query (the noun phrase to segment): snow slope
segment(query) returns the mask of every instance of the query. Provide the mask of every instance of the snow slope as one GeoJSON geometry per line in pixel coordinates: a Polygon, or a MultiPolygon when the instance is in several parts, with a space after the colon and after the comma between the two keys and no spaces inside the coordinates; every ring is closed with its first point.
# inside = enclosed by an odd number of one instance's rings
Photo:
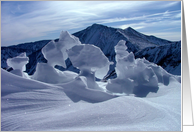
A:
{"type": "Polygon", "coordinates": [[[81,90],[77,90],[81,87],[77,87],[78,83],[62,84],[56,85],[44,83],[20,77],[1,69],[1,74],[2,78],[1,83],[1,130],[4,131],[24,131],[33,131],[37,130],[42,131],[48,131],[52,130],[56,131],[61,130],[61,131],[70,130],[80,130],[84,131],[87,130],[94,131],[109,130],[146,131],[181,131],[181,84],[175,80],[171,80],[169,85],[167,86],[160,84],[159,87],[158,93],[151,93],[145,98],[141,98],[130,96],[113,96],[104,92],[101,92],[89,89],[81,90]]]}

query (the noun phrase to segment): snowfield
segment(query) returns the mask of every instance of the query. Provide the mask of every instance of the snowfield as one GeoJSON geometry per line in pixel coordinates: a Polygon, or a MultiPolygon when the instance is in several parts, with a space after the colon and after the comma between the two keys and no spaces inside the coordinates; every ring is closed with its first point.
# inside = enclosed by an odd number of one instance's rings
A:
{"type": "Polygon", "coordinates": [[[76,86],[74,92],[66,92],[66,89],[70,89],[72,85],[66,86],[58,86],[53,84],[49,84],[27,79],[14,75],[3,70],[1,70],[1,74],[2,78],[1,83],[1,88],[2,92],[1,99],[1,131],[8,131],[47,131],[54,130],[52,131],[80,130],[84,131],[85,130],[91,131],[112,130],[119,131],[123,130],[130,131],[181,131],[181,84],[173,79],[167,87],[160,83],[158,93],[151,93],[145,98],[141,98],[130,96],[125,96],[115,97],[93,91],[76,91],[76,86]],[[95,99],[93,95],[97,97],[99,93],[99,99],[95,99]],[[81,95],[83,96],[76,96],[81,95]]]}
{"type": "Polygon", "coordinates": [[[124,40],[119,41],[115,47],[116,55],[116,70],[117,78],[104,81],[96,81],[95,78],[103,79],[112,64],[98,47],[92,45],[82,44],[75,36],[71,35],[67,32],[62,32],[58,42],[52,41],[42,49],[42,53],[48,61],[48,63],[39,63],[36,68],[34,75],[28,75],[23,72],[28,59],[24,53],[14,58],[8,60],[8,65],[14,69],[10,72],[1,68],[1,131],[80,131],[158,131],[181,131],[182,122],[181,121],[181,77],[170,74],[161,67],[144,59],[135,59],[133,54],[126,51],[126,44],[124,40]],[[69,71],[60,71],[55,68],[55,65],[67,66],[61,60],[65,61],[69,57],[74,66],[80,70],[79,74],[69,71]]]}

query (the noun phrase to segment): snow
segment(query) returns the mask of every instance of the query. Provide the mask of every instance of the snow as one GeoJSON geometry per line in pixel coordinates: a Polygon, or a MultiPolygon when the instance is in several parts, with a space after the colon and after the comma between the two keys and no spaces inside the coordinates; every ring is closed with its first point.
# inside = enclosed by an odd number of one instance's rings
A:
{"type": "Polygon", "coordinates": [[[99,87],[97,83],[95,81],[95,76],[102,79],[107,73],[108,72],[110,63],[108,59],[100,49],[100,48],[97,47],[93,45],[85,44],[80,44],[82,45],[77,45],[68,50],[67,53],[74,67],[80,69],[80,73],[79,76],[83,76],[86,77],[87,86],[90,88],[95,89],[99,89],[99,87]],[[95,73],[95,72],[97,72],[96,76],[95,73]]]}
{"type": "MultiPolygon", "coordinates": [[[[83,44],[81,45],[77,45],[75,46],[71,49],[67,51],[69,57],[74,67],[76,67],[80,69],[86,69],[86,68],[91,70],[92,71],[97,71],[97,70],[107,66],[108,65],[109,67],[109,61],[101,50],[97,47],[93,45],[87,44],[83,44]]],[[[106,74],[105,72],[105,74],[104,77],[106,74]]]]}
{"type": "Polygon", "coordinates": [[[63,66],[65,69],[66,67],[65,60],[68,58],[67,51],[69,49],[76,45],[80,45],[81,44],[78,38],[72,35],[71,35],[66,31],[62,31],[58,42],[53,41],[53,40],[51,41],[46,45],[42,48],[42,53],[47,60],[47,63],[38,63],[35,72],[30,78],[43,82],[54,84],[61,83],[66,83],[73,80],[74,78],[78,76],[77,73],[76,73],[69,71],[63,71],[63,72],[55,68],[56,65],[63,66]]]}
{"type": "Polygon", "coordinates": [[[37,80],[43,82],[54,84],[61,83],[66,83],[73,80],[74,78],[78,76],[78,74],[70,71],[61,71],[57,69],[56,69],[49,65],[45,63],[38,63],[36,68],[36,72],[31,76],[32,79],[37,80]]]}
{"type": "MultiPolygon", "coordinates": [[[[99,48],[95,46],[86,44],[81,44],[78,39],[66,32],[62,32],[60,36],[59,42],[52,41],[47,44],[42,51],[46,57],[47,55],[48,63],[38,63],[35,74],[27,78],[10,73],[5,70],[1,69],[1,131],[79,131],[119,131],[123,130],[128,131],[181,131],[181,77],[170,74],[160,67],[144,59],[135,59],[133,53],[128,53],[126,48],[125,41],[121,40],[115,47],[116,57],[116,68],[117,78],[108,80],[108,82],[100,82],[95,80],[96,75],[101,78],[106,75],[109,69],[110,62],[99,48]],[[61,72],[52,66],[61,62],[54,61],[58,56],[63,62],[68,56],[74,66],[81,70],[79,74],[68,71],[61,72]],[[62,51],[63,56],[59,51],[62,51]]],[[[25,63],[28,59],[24,54],[17,57],[13,58],[8,62],[13,68],[17,68],[23,73],[25,63]]]]}
{"type": "Polygon", "coordinates": [[[137,59],[135,60],[133,52],[129,53],[126,50],[127,48],[125,44],[126,42],[122,40],[118,42],[119,43],[115,46],[116,58],[116,65],[115,69],[117,76],[117,78],[110,80],[112,79],[109,79],[107,87],[108,90],[115,93],[123,93],[128,95],[129,94],[134,94],[137,96],[145,97],[149,92],[157,92],[158,88],[158,81],[157,77],[152,68],[147,66],[145,62],[144,64],[144,59],[137,59]]]}
{"type": "Polygon", "coordinates": [[[1,72],[2,79],[1,81],[2,85],[1,87],[2,91],[1,100],[1,130],[4,131],[8,130],[11,131],[15,130],[16,131],[51,131],[67,131],[65,130],[74,131],[80,130],[85,131],[100,131],[104,130],[119,131],[123,130],[132,131],[181,131],[181,85],[176,81],[172,81],[169,86],[161,85],[159,87],[158,94],[154,93],[146,98],[142,98],[127,96],[114,97],[109,94],[89,89],[81,89],[80,85],[85,86],[78,78],[78,82],[73,82],[62,86],[44,83],[37,81],[16,76],[2,69],[1,72]],[[71,85],[75,86],[72,90],[71,85]],[[102,96],[105,99],[100,100],[102,96]],[[78,94],[81,96],[74,96],[78,94]],[[93,97],[94,94],[97,97],[93,97]],[[82,97],[88,97],[85,99],[82,97]],[[67,92],[69,88],[69,93],[67,92]],[[77,100],[74,98],[77,97],[77,100]]]}
{"type": "Polygon", "coordinates": [[[42,52],[45,58],[48,62],[48,64],[52,66],[53,68],[55,65],[59,65],[64,67],[65,69],[66,67],[65,60],[64,60],[62,51],[61,50],[57,48],[56,43],[53,41],[50,42],[42,48],[42,52]]]}
{"type": "Polygon", "coordinates": [[[60,35],[59,41],[58,42],[52,41],[50,42],[42,48],[42,52],[44,56],[47,60],[49,65],[50,65],[54,67],[56,66],[54,65],[59,65],[64,67],[65,69],[66,67],[65,61],[68,57],[66,50],[67,50],[73,47],[73,46],[81,44],[78,38],[70,34],[66,31],[62,31],[60,35]]]}
{"type": "Polygon", "coordinates": [[[25,71],[25,66],[28,62],[29,58],[28,60],[28,57],[26,57],[26,53],[23,53],[18,56],[13,58],[8,59],[7,62],[8,66],[9,66],[16,70],[19,69],[17,70],[25,71]]]}
{"type": "Polygon", "coordinates": [[[22,72],[26,70],[26,64],[28,63],[29,59],[26,55],[25,51],[24,53],[23,53],[18,56],[11,58],[7,59],[7,65],[13,68],[12,72],[11,70],[12,73],[20,76],[28,78],[26,77],[28,76],[27,73],[22,72]]]}

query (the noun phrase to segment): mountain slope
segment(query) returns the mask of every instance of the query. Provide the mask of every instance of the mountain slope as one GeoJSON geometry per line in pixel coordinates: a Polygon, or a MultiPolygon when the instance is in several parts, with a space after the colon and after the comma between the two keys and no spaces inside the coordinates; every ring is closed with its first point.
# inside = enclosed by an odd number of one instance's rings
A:
{"type": "MultiPolygon", "coordinates": [[[[180,71],[180,67],[178,64],[180,64],[180,58],[179,60],[175,59],[173,64],[171,63],[171,66],[168,66],[168,63],[172,61],[174,58],[173,54],[168,54],[169,57],[163,61],[159,61],[161,59],[157,61],[153,61],[152,56],[156,56],[157,52],[154,52],[161,48],[157,47],[163,46],[168,48],[169,47],[164,45],[176,45],[177,42],[173,42],[155,37],[153,36],[148,36],[138,32],[131,28],[130,27],[124,30],[120,29],[118,29],[97,24],[92,24],[94,25],[90,26],[83,30],[75,33],[73,35],[77,37],[78,37],[81,42],[82,43],[89,44],[93,44],[101,49],[105,55],[106,55],[109,60],[115,62],[115,51],[114,50],[114,46],[121,40],[125,40],[126,42],[126,46],[128,47],[127,51],[130,52],[137,53],[135,58],[140,58],[146,56],[150,56],[145,58],[152,62],[153,62],[160,65],[164,68],[170,73],[174,73],[174,70],[180,71]],[[146,53],[147,48],[156,49],[151,51],[153,52],[146,53]],[[178,70],[176,70],[176,69],[178,65],[178,70]],[[164,63],[166,64],[162,64],[162,62],[164,63]],[[175,62],[176,64],[175,66],[174,64],[175,62]]],[[[29,63],[26,68],[26,72],[30,75],[34,73],[37,62],[43,62],[45,63],[46,61],[41,52],[42,47],[43,47],[51,40],[42,40],[44,41],[40,41],[22,44],[6,47],[1,47],[1,67],[5,69],[7,69],[8,68],[6,63],[6,59],[14,57],[18,55],[23,52],[27,52],[26,53],[30,60],[29,63]]],[[[77,72],[80,70],[78,70],[72,66],[72,65],[68,58],[66,61],[68,70],[77,72]]],[[[115,63],[114,64],[110,66],[110,70],[108,74],[113,73],[114,73],[115,63]]],[[[57,66],[58,69],[62,70],[66,70],[67,69],[57,66]]],[[[181,50],[180,47],[178,52],[180,57],[181,50]]],[[[176,50],[176,46],[172,46],[171,48],[175,48],[176,50]]],[[[180,72],[176,72],[176,74],[180,75],[180,72]]],[[[165,56],[164,52],[161,56],[165,56]]],[[[54,40],[58,42],[58,39],[54,40]]],[[[161,57],[159,58],[163,58],[165,57],[161,57]]]]}
{"type": "Polygon", "coordinates": [[[150,61],[150,62],[154,62],[154,63],[159,65],[161,66],[170,73],[177,75],[180,75],[181,71],[181,41],[179,41],[179,42],[168,45],[161,46],[157,47],[149,47],[139,51],[135,54],[136,58],[141,58],[146,57],[144,58],[150,61]]]}
{"type": "Polygon", "coordinates": [[[82,43],[88,43],[93,44],[106,50],[107,44],[110,44],[114,45],[118,43],[117,41],[122,39],[123,40],[128,41],[132,44],[139,50],[139,49],[143,49],[147,47],[156,46],[166,45],[175,43],[177,42],[172,42],[167,40],[161,39],[154,36],[148,36],[138,32],[130,27],[127,28],[123,30],[124,29],[119,29],[113,28],[98,24],[94,24],[83,30],[73,34],[74,35],[79,38],[82,43]]]}

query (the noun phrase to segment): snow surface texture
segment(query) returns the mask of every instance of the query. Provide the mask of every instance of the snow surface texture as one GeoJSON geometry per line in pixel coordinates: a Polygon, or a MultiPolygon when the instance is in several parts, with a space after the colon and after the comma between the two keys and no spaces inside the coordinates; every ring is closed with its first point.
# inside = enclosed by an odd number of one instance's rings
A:
{"type": "MultiPolygon", "coordinates": [[[[107,130],[148,131],[181,131],[181,80],[180,76],[175,76],[168,73],[162,68],[144,59],[134,59],[134,55],[126,51],[125,41],[121,40],[115,47],[116,57],[116,68],[117,78],[106,82],[95,82],[95,73],[99,70],[103,73],[98,75],[102,78],[108,70],[110,63],[101,50],[95,46],[78,43],[80,41],[69,35],[63,35],[69,33],[62,32],[59,43],[49,42],[43,51],[49,61],[46,64],[38,63],[35,74],[26,78],[18,76],[1,69],[1,130],[6,131],[11,131],[15,130],[20,131],[51,131],[80,130],[85,131],[100,130],[107,130]],[[57,46],[67,47],[61,50],[63,54],[62,59],[68,55],[74,66],[80,69],[80,73],[78,74],[71,72],[63,72],[59,71],[53,67],[57,62],[48,54],[53,52],[58,57],[57,51],[57,46]],[[63,44],[66,39],[69,43],[63,44]],[[72,47],[68,47],[72,43],[74,43],[72,47]],[[55,45],[51,49],[50,44],[55,45]],[[77,40],[72,42],[68,40],[77,40]],[[91,54],[94,53],[95,57],[91,54]]],[[[21,58],[26,56],[24,54],[12,59],[21,58]]],[[[11,62],[13,69],[17,63],[11,62]]],[[[20,67],[23,67],[23,61],[21,61],[20,67]]]]}
{"type": "Polygon", "coordinates": [[[33,80],[22,78],[12,74],[2,69],[1,70],[1,74],[2,78],[1,83],[1,130],[4,131],[47,131],[64,131],[68,130],[73,131],[73,130],[92,131],[98,130],[99,131],[106,130],[106,131],[110,130],[119,131],[123,130],[130,131],[181,131],[181,84],[172,78],[167,86],[160,84],[159,89],[157,93],[151,93],[145,98],[141,98],[130,96],[124,96],[116,97],[107,93],[88,89],[80,79],[76,81],[62,85],[58,85],[48,84],[33,80]]]}

